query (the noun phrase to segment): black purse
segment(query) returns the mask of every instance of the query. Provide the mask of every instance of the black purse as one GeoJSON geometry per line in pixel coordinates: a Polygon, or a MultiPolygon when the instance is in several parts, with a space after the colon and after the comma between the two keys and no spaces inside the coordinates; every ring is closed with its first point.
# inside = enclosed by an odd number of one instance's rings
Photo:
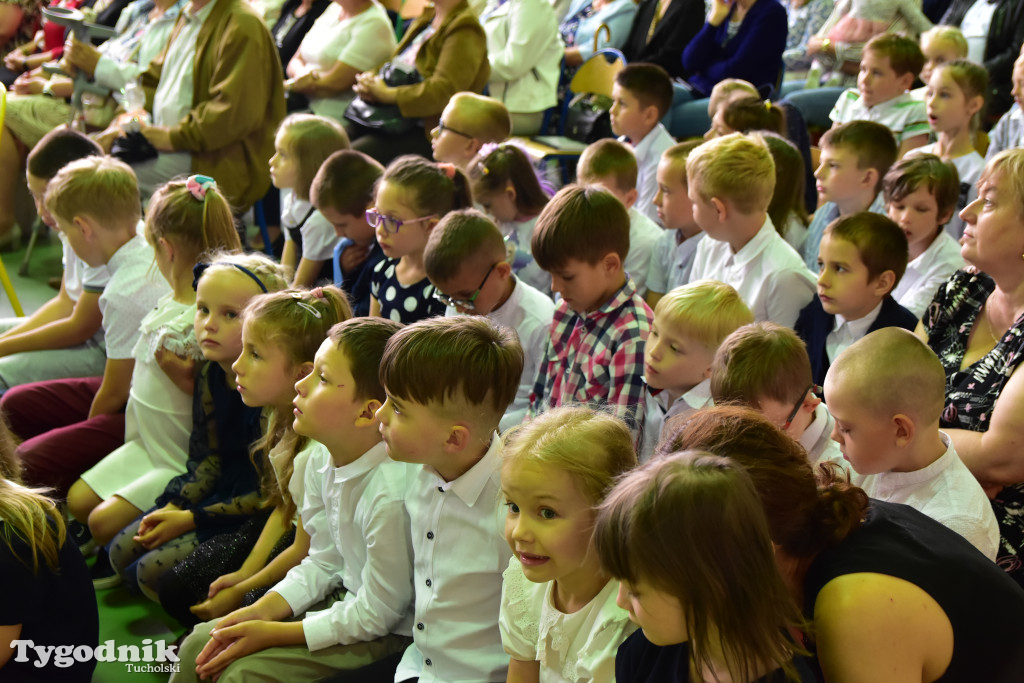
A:
{"type": "MultiPolygon", "coordinates": [[[[416,126],[419,120],[403,117],[397,105],[367,102],[358,96],[348,106],[344,115],[346,119],[370,132],[388,135],[404,134],[416,126]]],[[[422,81],[422,77],[414,67],[410,70],[402,65],[389,62],[381,68],[380,75],[388,87],[397,87],[416,84],[422,81]]]]}

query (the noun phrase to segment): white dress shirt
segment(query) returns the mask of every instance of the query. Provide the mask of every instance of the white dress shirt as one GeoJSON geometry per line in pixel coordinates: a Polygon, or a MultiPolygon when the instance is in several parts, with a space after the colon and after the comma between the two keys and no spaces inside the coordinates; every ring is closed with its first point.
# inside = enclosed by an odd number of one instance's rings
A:
{"type": "Polygon", "coordinates": [[[848,471],[849,467],[842,455],[839,445],[831,437],[834,424],[834,419],[823,402],[816,406],[813,419],[798,440],[808,454],[808,460],[813,465],[829,461],[836,462],[848,471]]]}
{"type": "Polygon", "coordinates": [[[908,263],[906,270],[899,283],[892,292],[892,296],[901,305],[920,319],[933,299],[940,285],[946,281],[954,272],[965,267],[965,262],[961,254],[960,245],[944,229],[926,250],[908,263]]]}
{"type": "Polygon", "coordinates": [[[840,354],[855,342],[865,336],[872,325],[879,315],[882,304],[882,299],[867,315],[855,320],[849,320],[838,313],[835,317],[833,329],[826,338],[826,352],[830,363],[834,363],[840,354]]]}
{"type": "Polygon", "coordinates": [[[637,160],[638,171],[636,188],[638,192],[638,197],[634,205],[653,221],[660,224],[657,214],[657,207],[652,203],[657,191],[656,170],[664,151],[675,144],[675,140],[669,133],[663,124],[659,123],[641,140],[633,144],[633,150],[637,160]]]}
{"type": "Polygon", "coordinates": [[[414,468],[406,498],[414,552],[415,625],[412,631],[414,642],[406,651],[396,673],[396,683],[416,676],[421,683],[482,683],[506,681],[509,659],[503,648],[498,625],[503,570],[507,567],[511,551],[504,538],[505,507],[500,484],[501,440],[494,434],[487,452],[468,472],[448,483],[434,470],[425,466],[414,468]]]}
{"type": "Polygon", "coordinates": [[[994,560],[997,554],[1000,534],[997,521],[988,498],[978,481],[958,456],[948,434],[938,432],[946,448],[942,456],[926,467],[912,472],[887,472],[864,476],[854,474],[851,479],[853,484],[863,489],[869,497],[888,502],[905,504],[911,506],[967,539],[987,557],[994,560]]]}
{"type": "Polygon", "coordinates": [[[800,256],[778,233],[767,215],[763,226],[750,241],[734,254],[729,243],[709,238],[701,241],[697,248],[690,280],[711,279],[731,285],[750,309],[756,321],[771,321],[783,326],[793,328],[800,312],[816,294],[816,281],[804,264],[800,256]]]}
{"type": "Polygon", "coordinates": [[[410,636],[413,591],[411,549],[408,520],[404,505],[404,498],[410,466],[389,460],[381,441],[355,461],[342,467],[334,467],[328,450],[318,443],[309,458],[305,473],[305,496],[301,511],[303,527],[310,537],[309,554],[272,589],[283,597],[297,616],[324,598],[341,583],[347,591],[345,597],[325,610],[305,614],[302,624],[307,645],[311,652],[338,644],[344,645],[372,640],[390,633],[410,636]]]}
{"type": "Polygon", "coordinates": [[[658,240],[665,231],[656,223],[634,205],[628,211],[630,219],[629,251],[623,265],[624,269],[633,280],[639,294],[644,295],[647,290],[647,278],[655,247],[658,240]]]}

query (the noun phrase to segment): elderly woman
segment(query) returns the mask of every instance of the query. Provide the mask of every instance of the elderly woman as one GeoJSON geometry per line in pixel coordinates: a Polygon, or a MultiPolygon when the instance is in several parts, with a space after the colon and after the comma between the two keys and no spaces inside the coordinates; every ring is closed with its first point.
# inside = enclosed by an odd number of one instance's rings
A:
{"type": "Polygon", "coordinates": [[[995,156],[988,164],[979,181],[978,198],[960,213],[967,226],[961,240],[961,253],[971,268],[956,272],[937,292],[917,331],[941,359],[947,375],[946,406],[940,424],[952,439],[958,454],[988,492],[1001,529],[1000,563],[1020,583],[1024,583],[1024,570],[1020,556],[1024,541],[1024,462],[1021,452],[1021,438],[1024,433],[1024,373],[1015,372],[1024,357],[1024,149],[1009,149],[995,156]]]}
{"type": "Polygon", "coordinates": [[[354,92],[367,101],[386,105],[395,104],[403,117],[418,120],[409,132],[392,135],[362,131],[351,131],[355,140],[353,147],[386,164],[398,155],[414,153],[431,158],[431,147],[427,135],[438,123],[443,109],[454,94],[464,91],[480,93],[489,79],[490,69],[487,57],[487,36],[466,0],[436,0],[409,26],[391,59],[407,67],[414,67],[422,79],[420,83],[395,87],[387,85],[377,72],[364,72],[358,76],[354,92]]]}

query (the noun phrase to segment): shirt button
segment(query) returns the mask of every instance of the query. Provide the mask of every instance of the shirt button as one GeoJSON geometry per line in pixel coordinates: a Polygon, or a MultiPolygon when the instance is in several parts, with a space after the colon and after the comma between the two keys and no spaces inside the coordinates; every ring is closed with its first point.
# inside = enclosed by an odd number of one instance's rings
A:
{"type": "Polygon", "coordinates": [[[425,583],[427,587],[430,587],[432,585],[432,581],[430,579],[426,579],[425,583]]]}
{"type": "Polygon", "coordinates": [[[434,534],[432,531],[428,531],[426,535],[427,539],[429,540],[433,540],[434,536],[434,534]]]}
{"type": "Polygon", "coordinates": [[[444,488],[439,486],[438,489],[439,492],[444,493],[444,488]]]}
{"type": "Polygon", "coordinates": [[[425,665],[430,666],[432,665],[432,663],[431,659],[428,658],[424,660],[425,665]]]}
{"type": "Polygon", "coordinates": [[[424,631],[424,625],[421,621],[421,623],[417,623],[417,629],[422,631],[423,629],[424,631]]]}

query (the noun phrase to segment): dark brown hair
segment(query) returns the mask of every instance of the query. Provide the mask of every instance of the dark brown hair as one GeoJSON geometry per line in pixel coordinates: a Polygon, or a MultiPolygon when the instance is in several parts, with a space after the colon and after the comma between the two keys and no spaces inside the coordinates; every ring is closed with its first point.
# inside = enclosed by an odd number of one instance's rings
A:
{"type": "Polygon", "coordinates": [[[562,188],[552,199],[538,218],[531,240],[531,252],[537,264],[543,269],[550,272],[563,266],[570,260],[579,260],[595,266],[607,253],[615,253],[624,261],[629,251],[630,218],[626,209],[614,195],[599,186],[568,185],[562,188]]]}
{"type": "Polygon", "coordinates": [[[916,77],[922,70],[925,62],[925,57],[917,41],[895,33],[883,33],[873,37],[864,45],[863,52],[871,51],[888,58],[892,69],[899,76],[909,73],[916,77]]]}
{"type": "Polygon", "coordinates": [[[673,88],[671,78],[665,69],[658,65],[650,63],[636,62],[627,65],[615,75],[615,83],[627,90],[636,98],[643,109],[652,106],[657,108],[659,121],[668,112],[671,107],[673,99],[673,88]]]}
{"type": "Polygon", "coordinates": [[[864,211],[839,217],[826,227],[824,234],[840,239],[857,247],[861,259],[868,271],[869,280],[873,280],[886,271],[892,271],[895,276],[893,288],[897,285],[905,272],[908,260],[908,244],[906,235],[896,223],[886,216],[868,211],[864,211]]]}
{"type": "Polygon", "coordinates": [[[718,348],[713,361],[710,388],[715,404],[736,403],[760,409],[760,401],[766,399],[789,405],[793,404],[812,385],[812,371],[806,346],[792,329],[769,322],[755,322],[741,327],[728,336],[718,348]]]}
{"type": "Polygon", "coordinates": [[[327,208],[335,210],[342,214],[362,217],[366,209],[373,204],[375,187],[384,172],[384,168],[380,163],[363,153],[355,150],[343,150],[331,154],[323,163],[313,180],[310,192],[311,201],[319,209],[327,208]]]}
{"type": "Polygon", "coordinates": [[[492,264],[505,259],[505,243],[501,232],[492,220],[475,209],[465,209],[448,213],[430,232],[423,254],[424,269],[432,283],[449,283],[465,265],[475,265],[476,258],[490,257],[492,264]]]}
{"type": "Polygon", "coordinates": [[[388,165],[380,181],[394,184],[406,190],[406,205],[420,216],[436,215],[442,216],[452,210],[468,208],[474,204],[468,178],[461,170],[448,164],[437,164],[417,155],[405,155],[397,158],[388,165]]]}
{"type": "Polygon", "coordinates": [[[898,157],[898,146],[890,129],[883,125],[872,121],[855,120],[832,128],[825,132],[820,141],[821,148],[846,149],[856,155],[858,169],[865,170],[873,167],[878,173],[876,192],[881,190],[883,178],[898,157]]]}
{"type": "Polygon", "coordinates": [[[57,128],[44,135],[32,149],[27,158],[27,171],[35,177],[49,181],[68,163],[90,156],[103,156],[103,150],[94,140],[71,128],[57,128]]]}
{"type": "Polygon", "coordinates": [[[785,112],[777,105],[768,100],[762,100],[756,97],[745,97],[727,102],[723,111],[723,121],[733,131],[744,133],[754,130],[773,132],[782,135],[786,130],[785,112]]]}
{"type": "Polygon", "coordinates": [[[346,355],[355,384],[354,388],[356,397],[363,400],[375,399],[383,403],[386,399],[385,391],[380,382],[379,368],[388,340],[403,326],[399,323],[388,319],[376,317],[357,317],[335,324],[328,332],[328,338],[346,355]]]}
{"type": "Polygon", "coordinates": [[[516,145],[506,143],[496,146],[487,153],[476,157],[470,165],[469,172],[474,196],[481,198],[485,195],[502,192],[510,185],[514,188],[516,195],[515,203],[518,211],[527,216],[535,216],[541,212],[549,199],[541,185],[536,172],[525,152],[516,145]]]}
{"type": "Polygon", "coordinates": [[[920,154],[905,158],[895,163],[885,176],[883,182],[884,197],[887,204],[901,201],[924,186],[936,201],[938,217],[951,216],[957,205],[960,188],[958,172],[952,163],[941,160],[938,156],[931,154],[920,154]]]}

